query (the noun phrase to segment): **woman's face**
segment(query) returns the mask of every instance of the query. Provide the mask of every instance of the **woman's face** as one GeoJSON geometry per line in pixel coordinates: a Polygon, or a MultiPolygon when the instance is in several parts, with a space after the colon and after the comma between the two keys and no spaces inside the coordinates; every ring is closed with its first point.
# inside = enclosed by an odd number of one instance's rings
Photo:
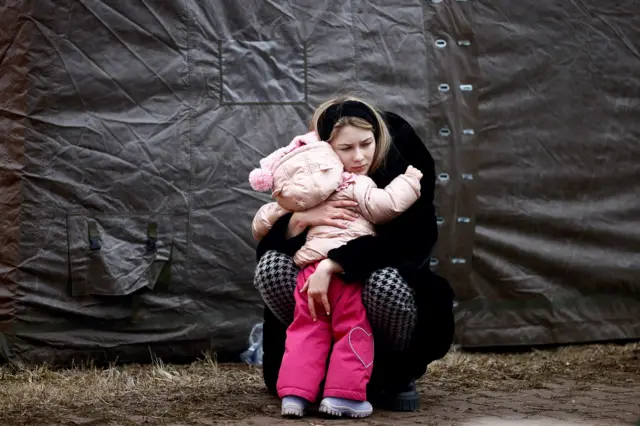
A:
{"type": "Polygon", "coordinates": [[[376,146],[373,132],[350,125],[345,125],[340,128],[330,143],[334,150],[338,155],[342,162],[346,171],[359,175],[366,175],[370,168],[374,158],[376,146]]]}

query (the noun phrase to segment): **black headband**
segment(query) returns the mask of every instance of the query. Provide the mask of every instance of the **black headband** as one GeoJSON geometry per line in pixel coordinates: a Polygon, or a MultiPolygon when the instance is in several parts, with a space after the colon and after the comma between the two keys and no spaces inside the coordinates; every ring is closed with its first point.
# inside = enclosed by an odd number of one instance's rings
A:
{"type": "Polygon", "coordinates": [[[348,100],[342,103],[330,106],[318,119],[317,128],[318,135],[321,141],[328,141],[335,125],[341,117],[355,117],[363,119],[372,125],[374,136],[377,140],[379,133],[379,124],[373,111],[368,106],[361,102],[348,100]]]}

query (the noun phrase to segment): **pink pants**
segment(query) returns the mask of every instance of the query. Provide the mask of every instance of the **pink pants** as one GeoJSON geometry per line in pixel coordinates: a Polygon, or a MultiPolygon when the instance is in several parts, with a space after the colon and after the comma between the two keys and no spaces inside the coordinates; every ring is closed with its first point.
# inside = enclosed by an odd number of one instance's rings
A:
{"type": "Polygon", "coordinates": [[[317,322],[312,321],[308,305],[308,294],[300,292],[309,276],[315,271],[317,263],[303,269],[298,275],[295,296],[296,304],[293,323],[288,328],[284,355],[278,377],[277,390],[280,397],[291,395],[299,396],[311,402],[316,402],[322,380],[326,376],[324,388],[324,397],[336,397],[362,401],[366,401],[366,387],[370,379],[373,362],[374,346],[372,332],[361,298],[361,284],[346,284],[337,276],[333,277],[327,294],[331,307],[331,315],[327,316],[324,308],[316,303],[317,322]]]}

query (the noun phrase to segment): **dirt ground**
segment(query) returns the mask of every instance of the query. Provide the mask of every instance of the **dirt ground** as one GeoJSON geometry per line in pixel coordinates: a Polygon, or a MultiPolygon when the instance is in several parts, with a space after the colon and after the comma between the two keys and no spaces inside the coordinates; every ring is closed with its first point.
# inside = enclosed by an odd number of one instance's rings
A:
{"type": "MultiPolygon", "coordinates": [[[[394,413],[379,411],[371,418],[362,422],[366,424],[379,425],[393,424],[398,425],[524,425],[538,426],[549,425],[561,426],[582,425],[633,425],[635,420],[640,418],[640,387],[637,381],[633,386],[594,386],[591,390],[572,381],[546,386],[542,389],[523,389],[510,392],[477,390],[463,393],[455,393],[430,390],[428,386],[422,386],[421,393],[424,402],[420,411],[413,413],[394,413]]],[[[269,406],[270,416],[253,416],[240,421],[224,422],[231,425],[249,424],[254,425],[275,425],[297,423],[283,421],[277,417],[279,407],[275,400],[269,406]]],[[[305,424],[339,426],[353,424],[351,420],[346,421],[326,420],[316,416],[306,418],[305,424]]]]}
{"type": "Polygon", "coordinates": [[[633,425],[640,420],[640,343],[624,345],[597,345],[513,354],[471,354],[452,351],[442,360],[432,364],[427,375],[418,383],[422,399],[421,409],[414,413],[394,413],[378,410],[368,420],[328,420],[311,413],[301,421],[284,420],[279,417],[279,401],[265,392],[259,368],[237,365],[219,365],[209,357],[187,365],[166,365],[159,361],[150,365],[130,365],[101,368],[86,366],[69,369],[50,369],[45,366],[34,367],[0,366],[0,425],[211,425],[261,425],[292,424],[341,426],[349,424],[446,425],[633,425]]]}

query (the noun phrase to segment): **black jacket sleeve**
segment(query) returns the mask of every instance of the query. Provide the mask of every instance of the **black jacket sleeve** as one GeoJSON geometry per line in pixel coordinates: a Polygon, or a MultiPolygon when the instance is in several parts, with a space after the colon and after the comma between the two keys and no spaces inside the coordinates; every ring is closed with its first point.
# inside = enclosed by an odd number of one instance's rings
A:
{"type": "Polygon", "coordinates": [[[389,223],[376,227],[377,235],[361,237],[329,252],[329,258],[343,266],[345,281],[362,281],[367,279],[372,272],[385,267],[396,267],[407,273],[419,269],[428,258],[438,238],[438,231],[434,207],[435,165],[431,155],[412,127],[403,119],[393,113],[384,113],[393,139],[393,143],[384,168],[372,176],[378,187],[384,187],[400,174],[404,172],[409,163],[423,172],[421,197],[411,208],[389,223]]]}

